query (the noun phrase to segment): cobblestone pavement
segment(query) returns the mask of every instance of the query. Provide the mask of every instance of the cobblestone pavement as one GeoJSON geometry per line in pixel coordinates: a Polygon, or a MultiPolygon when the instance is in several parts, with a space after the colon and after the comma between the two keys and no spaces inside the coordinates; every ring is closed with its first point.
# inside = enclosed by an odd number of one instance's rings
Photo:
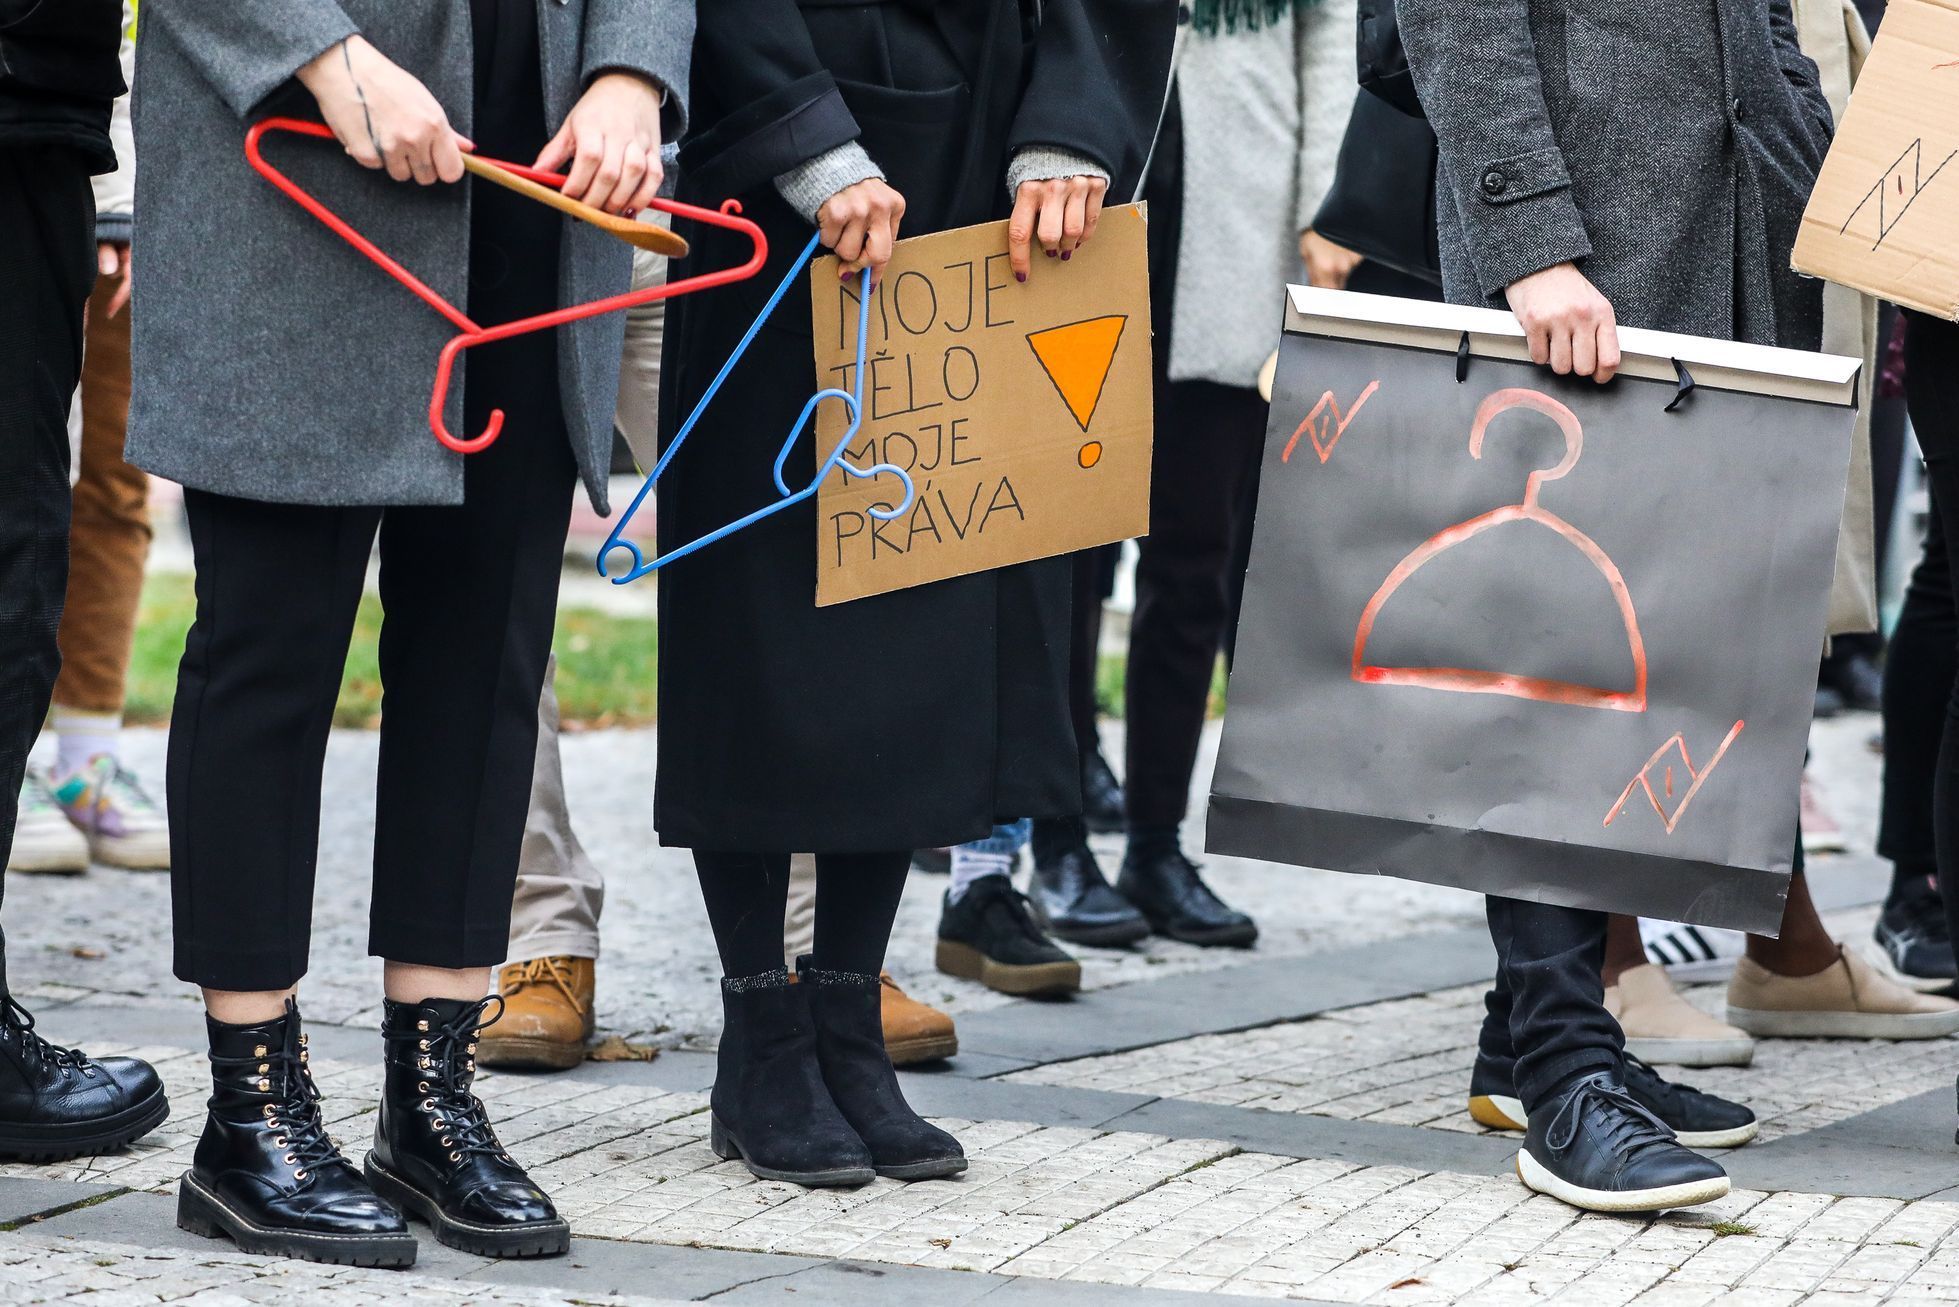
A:
{"type": "MultiPolygon", "coordinates": [[[[1959,1302],[1959,1155],[1950,1142],[1959,1043],[1763,1042],[1754,1067],[1692,1073],[1701,1086],[1750,1100],[1765,1120],[1764,1141],[1728,1156],[1738,1190],[1721,1204],[1652,1221],[1586,1216],[1524,1190],[1511,1173],[1514,1141],[1476,1129],[1461,1115],[1486,960],[1474,950],[1478,901],[1451,891],[1219,860],[1217,882],[1262,918],[1258,950],[1209,953],[1161,943],[1133,953],[1086,951],[1093,992],[1073,1005],[1018,1005],[928,971],[937,882],[913,877],[893,961],[915,990],[960,1010],[968,1051],[942,1071],[906,1075],[907,1093],[967,1144],[972,1170],[953,1181],[814,1192],[756,1180],[706,1147],[713,963],[687,863],[651,847],[646,736],[596,733],[567,741],[567,765],[583,837],[612,877],[600,1002],[608,1025],[671,1045],[654,1063],[597,1065],[550,1077],[485,1073],[478,1085],[503,1133],[581,1236],[566,1260],[498,1265],[426,1244],[411,1273],[342,1270],[248,1257],[174,1229],[171,1191],[194,1145],[207,1078],[191,995],[162,974],[166,879],[96,871],[81,879],[9,878],[16,974],[52,1035],[153,1059],[177,1108],[167,1125],[124,1153],[67,1164],[0,1167],[1,1301],[190,1302],[758,1302],[1162,1307],[1195,1291],[1344,1303],[1826,1304],[1959,1302]]],[[[314,970],[306,989],[318,1072],[335,1135],[355,1157],[365,1146],[377,1092],[372,963],[361,957],[370,736],[345,734],[332,744],[329,812],[353,813],[324,833],[314,970]]],[[[1875,807],[1868,718],[1818,730],[1816,770],[1855,850],[1869,850],[1875,807]]],[[[1855,853],[1816,870],[1834,928],[1865,940],[1882,877],[1855,853]]],[[[155,776],[161,741],[144,738],[137,762],[155,776]]],[[[1700,985],[1691,997],[1714,1010],[1721,988],[1700,985]]]]}

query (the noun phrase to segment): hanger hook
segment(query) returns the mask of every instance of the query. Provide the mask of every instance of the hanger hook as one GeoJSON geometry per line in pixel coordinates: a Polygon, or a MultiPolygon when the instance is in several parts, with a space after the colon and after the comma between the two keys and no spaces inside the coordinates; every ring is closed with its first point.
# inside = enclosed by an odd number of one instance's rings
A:
{"type": "Polygon", "coordinates": [[[445,412],[454,363],[462,350],[481,338],[468,332],[452,338],[444,347],[438,359],[430,403],[429,417],[431,429],[440,443],[458,454],[471,454],[485,449],[499,437],[504,421],[504,412],[500,408],[492,410],[483,433],[475,438],[458,437],[447,429],[445,412]]]}
{"type": "Polygon", "coordinates": [[[1540,392],[1524,388],[1506,388],[1492,393],[1482,401],[1475,416],[1469,441],[1470,455],[1481,460],[1484,433],[1495,416],[1510,409],[1523,408],[1548,416],[1558,425],[1565,437],[1565,454],[1553,467],[1533,471],[1527,479],[1523,505],[1527,509],[1536,509],[1539,489],[1544,482],[1560,479],[1574,469],[1582,453],[1582,427],[1576,415],[1564,404],[1540,392]]]}

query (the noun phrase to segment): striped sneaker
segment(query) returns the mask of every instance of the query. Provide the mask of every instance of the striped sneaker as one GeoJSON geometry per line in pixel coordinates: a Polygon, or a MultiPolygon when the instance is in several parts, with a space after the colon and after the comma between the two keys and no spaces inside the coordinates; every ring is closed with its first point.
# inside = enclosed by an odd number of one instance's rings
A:
{"type": "Polygon", "coordinates": [[[112,755],[102,754],[68,775],[52,778],[52,795],[74,827],[84,835],[95,862],[135,870],[169,870],[170,852],[167,823],[163,812],[148,796],[133,773],[112,755]]]}
{"type": "Polygon", "coordinates": [[[1691,982],[1726,979],[1732,972],[1736,961],[1745,951],[1746,937],[1738,931],[1642,919],[1639,923],[1643,947],[1649,962],[1666,969],[1670,976],[1682,982],[1691,982]]]}

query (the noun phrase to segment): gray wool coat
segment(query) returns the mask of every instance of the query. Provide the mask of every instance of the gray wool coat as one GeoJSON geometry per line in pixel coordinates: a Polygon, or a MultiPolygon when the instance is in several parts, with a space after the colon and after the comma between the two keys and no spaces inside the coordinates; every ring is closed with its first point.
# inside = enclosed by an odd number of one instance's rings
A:
{"type": "Polygon", "coordinates": [[[1452,301],[1505,307],[1504,287],[1529,273],[1572,259],[1613,304],[1620,324],[1814,349],[1820,332],[1820,288],[1788,267],[1797,225],[1833,128],[1814,65],[1798,49],[1789,0],[1396,0],[1397,19],[1418,92],[1439,140],[1438,216],[1445,291],[1452,301]]]}
{"type": "MultiPolygon", "coordinates": [[[[144,267],[134,302],[133,398],[127,449],[130,460],[153,473],[211,492],[266,501],[329,505],[446,505],[463,501],[463,458],[438,444],[426,420],[435,362],[456,329],[252,171],[241,149],[247,123],[274,112],[318,117],[312,99],[291,78],[296,69],[354,31],[429,85],[460,132],[470,134],[473,71],[469,4],[421,0],[145,0],[134,112],[139,186],[144,198],[133,237],[144,267]]],[[[419,187],[358,167],[332,142],[275,134],[266,138],[266,156],[465,313],[470,185],[419,187]]],[[[547,124],[554,132],[593,77],[613,69],[645,73],[668,90],[662,130],[670,141],[683,129],[695,0],[537,0],[547,124]]],[[[612,314],[557,330],[565,421],[589,495],[604,512],[624,315],[612,314]]],[[[626,290],[632,249],[585,224],[567,220],[559,271],[561,302],[572,305],[626,290]]],[[[449,391],[448,429],[464,435],[461,401],[468,350],[449,391]]]]}

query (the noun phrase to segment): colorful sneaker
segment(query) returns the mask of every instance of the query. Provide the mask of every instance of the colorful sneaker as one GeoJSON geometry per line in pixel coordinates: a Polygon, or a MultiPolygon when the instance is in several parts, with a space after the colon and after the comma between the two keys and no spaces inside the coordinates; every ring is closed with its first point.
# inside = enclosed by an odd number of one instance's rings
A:
{"type": "Polygon", "coordinates": [[[77,874],[86,871],[90,863],[89,842],[70,822],[50,791],[45,776],[35,767],[26,771],[21,790],[13,845],[7,863],[7,871],[27,873],[77,874]]]}
{"type": "Polygon", "coordinates": [[[143,790],[134,773],[112,756],[104,753],[68,776],[52,778],[51,791],[70,822],[85,836],[94,862],[136,870],[169,870],[170,848],[165,815],[143,790]]]}

